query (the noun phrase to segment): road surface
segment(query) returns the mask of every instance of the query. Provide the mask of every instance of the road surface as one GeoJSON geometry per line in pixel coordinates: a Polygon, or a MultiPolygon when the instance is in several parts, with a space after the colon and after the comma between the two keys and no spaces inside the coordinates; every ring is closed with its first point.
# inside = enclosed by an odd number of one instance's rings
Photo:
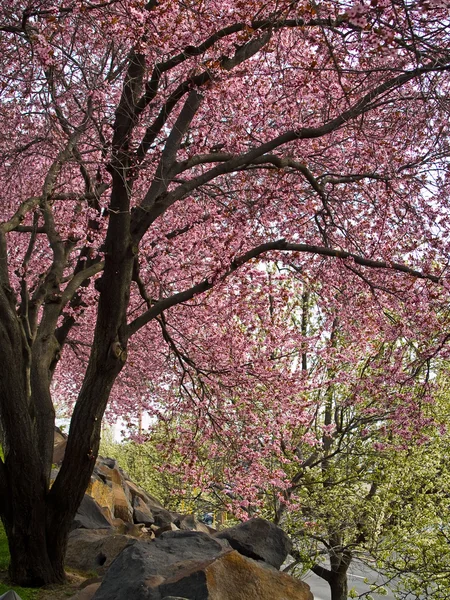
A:
{"type": "MultiPolygon", "coordinates": [[[[369,591],[374,600],[396,600],[393,592],[386,586],[387,594],[377,594],[376,591],[371,591],[370,585],[365,583],[366,577],[369,582],[375,582],[382,583],[379,575],[368,567],[355,561],[351,566],[348,576],[348,582],[349,590],[354,589],[358,595],[369,591]]],[[[302,579],[309,585],[314,596],[314,600],[331,600],[330,588],[327,582],[309,571],[302,579]]],[[[417,596],[413,595],[407,596],[411,600],[417,600],[417,596]]]]}

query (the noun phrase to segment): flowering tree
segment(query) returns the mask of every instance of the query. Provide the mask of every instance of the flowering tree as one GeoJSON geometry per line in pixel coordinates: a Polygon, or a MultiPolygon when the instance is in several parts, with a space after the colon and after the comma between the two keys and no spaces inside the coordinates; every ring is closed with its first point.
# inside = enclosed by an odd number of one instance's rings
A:
{"type": "MultiPolygon", "coordinates": [[[[275,351],[281,339],[287,352],[299,355],[308,337],[270,317],[273,306],[288,301],[289,286],[271,283],[263,262],[270,259],[283,276],[319,285],[330,326],[333,306],[343,305],[342,326],[363,343],[366,328],[382,322],[387,314],[408,315],[404,330],[419,323],[423,341],[440,319],[432,310],[445,300],[448,247],[447,216],[448,73],[450,66],[447,1],[372,0],[371,4],[330,0],[324,3],[276,1],[116,0],[93,2],[86,0],[4,0],[0,12],[2,138],[0,254],[0,415],[4,461],[0,462],[0,512],[10,542],[12,580],[23,583],[45,583],[64,580],[63,557],[70,524],[90,478],[99,446],[100,424],[109,399],[113,411],[122,414],[157,397],[163,417],[165,400],[180,410],[194,409],[198,432],[217,433],[227,412],[221,398],[240,403],[251,436],[261,435],[261,415],[271,415],[266,426],[276,430],[286,398],[296,399],[285,409],[302,421],[301,381],[272,368],[284,358],[275,351]],[[65,459],[53,487],[49,490],[54,420],[53,398],[75,401],[65,459]],[[270,331],[264,346],[256,338],[259,321],[266,320],[270,331]],[[259,383],[274,390],[272,397],[258,397],[259,383]]],[[[423,347],[423,358],[445,346],[445,332],[434,348],[423,347]]],[[[237,445],[242,431],[229,429],[231,442],[237,445]]],[[[252,445],[256,458],[262,445],[252,445]]]]}
{"type": "MultiPolygon", "coordinates": [[[[292,473],[290,486],[284,492],[284,502],[269,502],[268,506],[276,506],[275,516],[290,533],[296,547],[295,558],[329,583],[332,600],[345,600],[358,594],[349,590],[348,570],[355,559],[380,571],[382,581],[386,581],[406,596],[413,591],[420,597],[444,597],[448,592],[448,558],[445,511],[449,473],[447,468],[448,436],[445,425],[448,421],[448,406],[445,383],[433,381],[432,403],[426,369],[394,387],[388,375],[389,389],[380,394],[380,387],[366,386],[363,380],[372,378],[368,371],[378,366],[373,356],[368,355],[363,365],[350,365],[358,370],[360,378],[357,403],[351,399],[356,390],[332,383],[322,389],[323,401],[311,424],[318,438],[322,432],[322,441],[313,448],[301,443],[296,450],[296,460],[286,460],[284,467],[292,473]],[[399,426],[398,411],[402,412],[409,428],[414,420],[413,413],[420,412],[421,429],[415,432],[399,426]],[[287,511],[287,500],[296,497],[296,505],[287,511]],[[407,396],[415,397],[416,407],[411,406],[407,396]],[[328,565],[322,564],[325,556],[329,561],[328,565]]],[[[378,340],[378,355],[392,352],[392,343],[378,340]]],[[[432,368],[435,373],[443,368],[435,363],[432,368]]]]}
{"type": "MultiPolygon", "coordinates": [[[[407,590],[434,597],[448,589],[445,519],[442,510],[447,501],[448,475],[445,458],[448,452],[446,381],[436,376],[447,369],[432,358],[443,335],[439,333],[432,340],[430,328],[425,339],[413,338],[415,314],[410,321],[403,314],[400,328],[397,314],[389,312],[385,321],[365,319],[363,340],[345,321],[347,307],[332,306],[334,317],[329,338],[325,329],[327,322],[317,308],[318,294],[290,293],[288,301],[272,306],[270,321],[282,320],[285,337],[279,335],[273,349],[278,355],[269,377],[259,376],[256,390],[238,389],[238,378],[235,374],[233,396],[226,396],[209,384],[210,403],[218,402],[213,414],[222,409],[220,424],[212,437],[205,428],[200,436],[195,412],[185,404],[182,417],[174,411],[172,420],[165,418],[166,438],[172,441],[162,445],[167,455],[157,455],[155,446],[161,438],[161,422],[153,427],[152,443],[142,446],[165,474],[172,475],[172,486],[178,487],[174,476],[181,474],[192,487],[184,488],[182,498],[211,506],[218,516],[224,509],[239,517],[260,514],[284,527],[294,542],[294,558],[328,582],[332,600],[346,600],[349,594],[347,572],[354,559],[375,561],[385,580],[401,580],[407,590]],[[290,321],[302,332],[300,352],[288,347],[290,321]],[[273,400],[284,391],[287,397],[273,400]],[[326,556],[329,566],[321,564],[326,556]],[[245,443],[236,444],[240,436],[245,443]],[[430,560],[434,553],[440,559],[430,560]]],[[[253,348],[252,374],[267,363],[262,357],[265,348],[253,348]]],[[[266,346],[271,329],[263,331],[261,321],[257,329],[259,344],[266,346]]],[[[440,314],[440,326],[448,332],[448,315],[440,314]]],[[[136,448],[128,444],[127,449],[136,454],[136,448]]]]}

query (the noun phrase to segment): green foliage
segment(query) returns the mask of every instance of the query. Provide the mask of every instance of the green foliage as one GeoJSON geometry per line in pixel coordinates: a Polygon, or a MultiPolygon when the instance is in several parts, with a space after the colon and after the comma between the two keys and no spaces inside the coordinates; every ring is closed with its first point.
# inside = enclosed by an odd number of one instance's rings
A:
{"type": "Polygon", "coordinates": [[[166,508],[174,510],[182,510],[186,512],[194,511],[195,507],[190,499],[191,495],[187,492],[180,476],[170,474],[172,471],[163,467],[167,467],[163,452],[159,450],[157,438],[145,443],[137,443],[132,441],[114,442],[110,430],[104,429],[100,449],[101,455],[116,459],[121,467],[126,471],[134,482],[159,500],[166,508]]]}
{"type": "MultiPolygon", "coordinates": [[[[307,567],[323,560],[325,547],[330,555],[348,552],[351,557],[365,561],[389,581],[395,581],[400,599],[408,592],[422,598],[446,600],[450,597],[450,528],[448,524],[448,491],[450,487],[450,470],[447,462],[450,449],[450,434],[436,427],[435,422],[448,423],[450,410],[446,384],[436,384],[434,402],[422,409],[433,424],[422,432],[418,442],[414,437],[406,440],[392,431],[382,444],[378,444],[376,435],[383,418],[377,415],[371,424],[362,412],[359,416],[357,407],[345,406],[342,393],[335,386],[322,413],[318,413],[317,419],[320,426],[327,414],[339,416],[333,436],[324,436],[322,446],[314,449],[299,445],[298,453],[306,467],[298,467],[292,471],[292,479],[298,482],[295,499],[299,508],[283,515],[282,524],[294,539],[298,553],[307,567]]],[[[382,595],[385,589],[377,587],[372,590],[382,595]]]]}
{"type": "MultiPolygon", "coordinates": [[[[17,586],[12,587],[3,583],[0,583],[0,594],[3,594],[12,589],[20,596],[22,600],[37,600],[39,592],[38,590],[29,588],[24,588],[17,586]]],[[[10,558],[8,544],[5,531],[2,524],[0,524],[0,571],[5,571],[8,567],[10,558]]]]}

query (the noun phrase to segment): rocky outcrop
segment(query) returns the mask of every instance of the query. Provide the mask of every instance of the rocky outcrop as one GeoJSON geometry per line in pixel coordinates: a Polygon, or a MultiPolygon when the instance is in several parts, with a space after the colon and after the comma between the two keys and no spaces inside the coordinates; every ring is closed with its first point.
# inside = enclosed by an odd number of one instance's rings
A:
{"type": "MultiPolygon", "coordinates": [[[[74,598],[78,600],[213,600],[313,600],[308,585],[278,571],[291,549],[291,542],[282,530],[270,522],[257,518],[219,532],[196,519],[194,515],[182,514],[167,510],[159,501],[132,482],[113,459],[99,457],[95,466],[90,485],[77,514],[69,537],[65,564],[78,571],[95,573],[103,577],[103,582],[94,581],[74,598]]],[[[63,443],[59,440],[55,447],[60,452],[63,443]]],[[[57,475],[56,469],[51,472],[54,479],[57,475]]]]}
{"type": "Polygon", "coordinates": [[[89,495],[85,494],[74,520],[72,528],[74,529],[78,528],[91,529],[112,529],[112,523],[107,519],[98,503],[89,495]]]}
{"type": "Polygon", "coordinates": [[[201,532],[181,531],[175,532],[166,532],[152,542],[138,540],[124,550],[112,564],[105,577],[102,584],[94,596],[94,600],[161,600],[173,597],[178,597],[189,600],[314,600],[307,585],[277,570],[266,563],[247,558],[231,548],[227,540],[215,538],[201,532]]]}
{"type": "Polygon", "coordinates": [[[149,507],[141,497],[135,496],[133,500],[133,519],[135,523],[143,523],[147,527],[149,527],[156,522],[155,521],[154,517],[149,507]]]}
{"type": "MultiPolygon", "coordinates": [[[[206,534],[200,532],[182,531],[173,532],[169,530],[153,541],[148,542],[139,540],[124,550],[116,559],[104,578],[103,582],[95,596],[95,600],[119,600],[129,598],[135,600],[154,597],[151,592],[155,592],[154,598],[158,598],[156,591],[159,585],[185,568],[186,564],[194,564],[212,559],[229,550],[229,546],[226,541],[215,540],[206,534]]],[[[166,593],[165,595],[178,595],[166,593]]]]}
{"type": "Polygon", "coordinates": [[[111,564],[124,549],[136,541],[135,537],[104,530],[75,529],[69,535],[68,543],[65,562],[66,566],[81,572],[90,573],[104,574],[108,569],[111,564]]]}
{"type": "Polygon", "coordinates": [[[264,565],[241,555],[236,551],[232,551],[207,563],[195,565],[188,565],[182,570],[159,585],[157,590],[152,590],[147,597],[155,600],[171,598],[167,594],[184,594],[183,598],[195,600],[314,600],[309,587],[304,583],[276,570],[270,570],[264,565]]]}

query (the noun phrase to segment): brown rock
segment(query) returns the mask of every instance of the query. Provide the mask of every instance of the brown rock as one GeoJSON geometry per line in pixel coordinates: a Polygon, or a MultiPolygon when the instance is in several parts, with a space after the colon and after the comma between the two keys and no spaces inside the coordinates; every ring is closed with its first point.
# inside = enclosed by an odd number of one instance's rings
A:
{"type": "Polygon", "coordinates": [[[76,594],[72,596],[72,600],[92,600],[93,597],[96,592],[100,586],[102,582],[96,582],[98,583],[94,583],[90,584],[81,590],[76,594]]]}
{"type": "Polygon", "coordinates": [[[111,481],[116,484],[121,485],[119,486],[123,487],[123,483],[124,481],[122,476],[118,468],[114,468],[112,469],[111,470],[111,481]]]}
{"type": "Polygon", "coordinates": [[[113,481],[112,487],[113,503],[113,512],[114,516],[121,519],[126,522],[133,522],[133,510],[129,501],[125,494],[124,490],[120,484],[113,481]]]}
{"type": "Polygon", "coordinates": [[[114,498],[112,488],[105,483],[99,479],[92,478],[86,491],[87,495],[88,494],[102,507],[108,508],[112,513],[114,508],[114,498]]]}
{"type": "Polygon", "coordinates": [[[58,427],[55,427],[54,434],[54,444],[53,457],[52,462],[56,465],[60,465],[64,457],[66,445],[67,445],[67,435],[62,432],[58,427]]]}
{"type": "Polygon", "coordinates": [[[236,551],[232,551],[213,560],[200,563],[187,560],[183,569],[181,564],[176,565],[176,570],[172,576],[153,586],[147,584],[149,588],[156,587],[161,597],[182,595],[189,598],[194,597],[199,600],[313,600],[313,596],[307,584],[273,568],[241,555],[236,551]]]}
{"type": "Polygon", "coordinates": [[[94,472],[95,472],[100,476],[104,478],[105,480],[112,481],[112,469],[103,463],[102,463],[99,458],[96,463],[94,472]]]}
{"type": "Polygon", "coordinates": [[[112,524],[113,524],[114,518],[112,515],[111,509],[108,507],[100,506],[100,508],[103,514],[108,521],[112,524]]]}
{"type": "Polygon", "coordinates": [[[153,530],[153,525],[152,528],[153,532],[154,530],[155,535],[155,537],[158,537],[164,533],[168,531],[178,531],[179,529],[174,523],[170,523],[170,524],[154,529],[153,530]]]}
{"type": "Polygon", "coordinates": [[[135,523],[142,523],[148,526],[154,523],[154,519],[153,515],[151,511],[145,502],[142,498],[138,496],[134,496],[133,503],[133,517],[135,523]]]}
{"type": "Polygon", "coordinates": [[[163,508],[161,503],[154,498],[153,498],[133,482],[128,479],[126,482],[131,494],[133,498],[137,497],[144,501],[147,504],[153,503],[161,508],[163,508]]]}
{"type": "Polygon", "coordinates": [[[253,560],[240,555],[236,550],[217,559],[205,569],[208,591],[208,600],[315,600],[307,584],[284,573],[268,568],[253,560]]]}
{"type": "Polygon", "coordinates": [[[105,573],[112,562],[125,547],[135,541],[133,537],[127,535],[115,534],[111,535],[107,530],[94,530],[78,529],[71,532],[69,536],[65,560],[66,566],[85,572],[105,573]]]}
{"type": "Polygon", "coordinates": [[[184,515],[179,518],[177,524],[181,530],[189,530],[200,531],[208,534],[212,532],[217,532],[212,528],[210,528],[206,525],[197,520],[194,515],[184,515]]]}
{"type": "Polygon", "coordinates": [[[54,444],[52,463],[56,465],[61,465],[65,454],[65,450],[67,445],[67,440],[63,440],[54,444]]]}
{"type": "Polygon", "coordinates": [[[141,524],[127,523],[119,519],[116,520],[122,523],[116,527],[117,533],[121,533],[124,534],[138,538],[142,537],[145,533],[143,530],[145,525],[141,524]]]}

